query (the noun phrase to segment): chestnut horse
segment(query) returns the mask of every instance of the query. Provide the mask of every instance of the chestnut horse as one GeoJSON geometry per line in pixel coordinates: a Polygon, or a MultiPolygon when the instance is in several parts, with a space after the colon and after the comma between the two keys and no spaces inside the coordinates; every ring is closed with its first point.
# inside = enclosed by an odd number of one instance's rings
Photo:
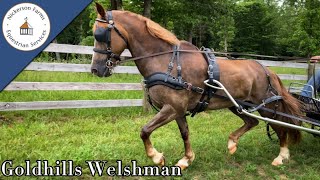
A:
{"type": "MultiPolygon", "coordinates": [[[[185,41],[180,41],[170,32],[151,20],[131,12],[114,10],[106,12],[102,5],[96,4],[98,16],[93,28],[93,31],[95,35],[94,50],[91,69],[92,73],[100,77],[104,77],[112,75],[110,70],[117,64],[118,57],[127,47],[134,57],[142,57],[135,59],[136,66],[144,78],[156,72],[167,72],[169,62],[173,54],[172,51],[161,55],[153,56],[153,54],[172,50],[173,45],[179,45],[181,50],[198,51],[197,47],[185,41]],[[109,31],[109,35],[102,33],[102,36],[100,31],[109,31]]],[[[275,95],[268,90],[270,85],[283,97],[278,104],[277,111],[283,112],[292,115],[300,115],[299,102],[287,92],[277,75],[256,62],[251,60],[229,60],[217,59],[216,61],[220,69],[220,81],[226,88],[234,98],[256,104],[261,104],[263,100],[275,95]],[[267,73],[270,78],[268,83],[267,73]]],[[[159,153],[153,146],[149,138],[152,132],[158,128],[174,120],[177,122],[184,143],[185,151],[184,156],[175,164],[183,169],[188,167],[195,158],[189,139],[189,133],[188,126],[185,115],[187,111],[194,109],[201,98],[201,94],[187,90],[178,90],[162,85],[156,85],[149,88],[148,92],[153,104],[161,109],[141,131],[141,138],[144,144],[147,156],[157,165],[164,165],[164,158],[163,153],[159,153]]],[[[194,86],[205,88],[204,82],[208,77],[207,71],[208,65],[201,51],[189,53],[185,52],[180,52],[181,70],[183,79],[194,86]]],[[[229,99],[214,97],[210,100],[207,110],[213,110],[227,108],[244,121],[244,125],[233,132],[229,135],[227,146],[231,154],[236,152],[238,142],[240,137],[252,128],[258,125],[258,120],[238,113],[236,109],[229,99]]],[[[283,160],[288,159],[289,155],[288,145],[291,143],[297,143],[300,138],[300,132],[297,130],[290,129],[270,124],[277,134],[280,141],[280,154],[273,160],[272,165],[278,165],[283,164],[283,160]]],[[[268,112],[259,110],[261,116],[268,117],[298,125],[301,124],[294,120],[284,117],[268,112]]],[[[172,76],[177,76],[177,65],[175,64],[172,71],[172,76]]],[[[273,110],[275,102],[265,105],[273,110]]],[[[219,90],[215,93],[219,95],[224,95],[223,91],[219,90]]]]}

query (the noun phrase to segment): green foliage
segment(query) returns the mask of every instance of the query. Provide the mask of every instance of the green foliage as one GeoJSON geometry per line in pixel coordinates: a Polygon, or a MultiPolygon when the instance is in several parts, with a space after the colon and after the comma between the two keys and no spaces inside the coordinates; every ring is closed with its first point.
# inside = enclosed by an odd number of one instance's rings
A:
{"type": "Polygon", "coordinates": [[[69,26],[67,26],[57,38],[58,43],[65,44],[79,44],[83,38],[87,37],[91,32],[90,31],[90,27],[89,25],[90,19],[88,18],[90,13],[90,8],[86,8],[85,10],[81,12],[79,16],[74,20],[72,22],[69,26]]]}
{"type": "Polygon", "coordinates": [[[312,54],[315,55],[315,53],[320,53],[320,1],[318,0],[306,0],[305,5],[305,10],[301,18],[301,28],[303,40],[301,41],[300,45],[303,50],[304,54],[311,56],[312,54]]]}
{"type": "Polygon", "coordinates": [[[280,29],[278,45],[281,54],[298,56],[307,56],[318,55],[320,52],[320,3],[318,0],[309,0],[305,1],[295,0],[285,1],[281,8],[281,12],[280,21],[282,23],[280,27],[283,27],[280,29]]]}
{"type": "Polygon", "coordinates": [[[265,54],[272,55],[274,54],[275,38],[276,30],[273,22],[275,17],[269,14],[267,5],[261,2],[252,1],[248,2],[238,3],[234,16],[236,32],[235,37],[232,44],[234,51],[239,52],[245,52],[257,54],[265,54]]]}
{"type": "MultiPolygon", "coordinates": [[[[230,17],[232,5],[233,5],[232,1],[211,0],[193,1],[189,1],[178,0],[174,1],[155,1],[153,5],[152,19],[159,22],[167,28],[174,31],[177,36],[181,39],[187,40],[192,42],[199,47],[202,46],[207,46],[212,47],[218,49],[219,43],[225,37],[219,38],[217,33],[223,29],[225,29],[230,23],[232,27],[232,23],[233,20],[229,18],[230,22],[222,24],[226,26],[219,26],[219,22],[221,22],[226,18],[230,17]]],[[[228,31],[233,31],[233,29],[229,27],[228,31]]],[[[227,33],[230,35],[230,32],[227,33]]]]}
{"type": "MultiPolygon", "coordinates": [[[[286,0],[282,1],[276,0],[204,0],[196,1],[174,0],[152,0],[151,19],[168,29],[176,34],[178,38],[189,41],[199,47],[204,46],[212,48],[218,51],[235,51],[245,53],[252,53],[270,55],[293,56],[311,56],[320,54],[320,0],[286,0]]],[[[92,46],[94,39],[92,35],[92,26],[97,16],[94,2],[93,2],[56,38],[58,43],[76,44],[92,46]]],[[[123,9],[141,14],[143,11],[143,1],[139,0],[123,0],[123,9]]],[[[39,56],[47,61],[52,61],[56,58],[54,52],[39,56]]],[[[62,54],[60,58],[70,60],[83,58],[83,56],[62,54]]],[[[110,8],[110,1],[98,0],[96,1],[104,6],[107,10],[110,8]]]]}
{"type": "Polygon", "coordinates": [[[94,44],[94,39],[93,35],[89,35],[91,36],[88,36],[82,39],[80,44],[83,45],[89,46],[93,46],[94,44]]]}

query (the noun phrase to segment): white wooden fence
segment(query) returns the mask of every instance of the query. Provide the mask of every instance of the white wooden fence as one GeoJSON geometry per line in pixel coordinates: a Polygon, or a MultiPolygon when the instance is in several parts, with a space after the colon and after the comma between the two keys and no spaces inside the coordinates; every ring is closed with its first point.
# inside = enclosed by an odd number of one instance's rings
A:
{"type": "MultiPolygon", "coordinates": [[[[125,99],[123,100],[83,100],[61,101],[47,101],[25,102],[0,102],[0,111],[32,110],[51,109],[81,108],[91,108],[114,107],[141,106],[144,104],[142,99],[125,99]]],[[[102,91],[111,90],[143,90],[141,83],[98,83],[76,82],[16,82],[14,81],[5,88],[5,91],[32,90],[64,90],[62,91],[71,90],[98,90],[102,91]]],[[[39,71],[49,71],[72,72],[90,72],[90,64],[77,64],[55,63],[43,63],[33,62],[24,70],[39,71]]],[[[48,52],[70,53],[83,54],[92,54],[93,47],[88,46],[84,46],[60,44],[51,44],[43,51],[48,52]]],[[[271,61],[257,60],[265,66],[275,67],[297,68],[308,69],[308,64],[304,63],[284,62],[271,61]]],[[[140,74],[137,68],[133,66],[120,66],[115,68],[115,73],[140,74]]],[[[278,74],[282,80],[307,80],[307,75],[278,74]]],[[[131,57],[130,51],[126,50],[120,55],[124,57],[131,57]]]]}

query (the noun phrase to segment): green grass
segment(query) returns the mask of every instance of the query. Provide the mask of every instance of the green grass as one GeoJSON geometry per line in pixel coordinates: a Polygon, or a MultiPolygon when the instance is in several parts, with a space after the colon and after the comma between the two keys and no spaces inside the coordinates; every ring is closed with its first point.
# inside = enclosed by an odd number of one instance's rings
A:
{"type": "MultiPolygon", "coordinates": [[[[6,102],[29,101],[42,101],[49,100],[53,101],[68,100],[92,100],[115,99],[139,99],[143,98],[142,91],[4,91],[0,93],[0,101],[6,102]]],[[[42,72],[24,71],[16,77],[15,81],[20,81],[47,82],[91,82],[130,83],[138,83],[142,81],[142,75],[115,74],[108,78],[100,78],[89,73],[80,73],[58,72],[42,72]]]]}
{"type": "Polygon", "coordinates": [[[296,68],[291,68],[275,67],[269,67],[270,69],[278,74],[292,74],[301,75],[305,75],[307,74],[307,70],[306,69],[296,68]]]}
{"type": "Polygon", "coordinates": [[[5,91],[0,93],[0,101],[6,102],[21,101],[46,101],[52,100],[50,101],[73,100],[101,100],[106,99],[104,100],[111,99],[142,99],[143,97],[142,91],[121,91],[121,93],[118,92],[120,91],[17,91],[11,92],[5,91]]]}
{"type": "Polygon", "coordinates": [[[107,78],[100,78],[91,74],[92,73],[82,73],[60,72],[44,72],[28,71],[24,71],[18,75],[15,80],[16,81],[23,81],[44,82],[104,82],[131,83],[136,83],[141,82],[143,78],[141,75],[127,74],[114,74],[111,76],[107,78]]]}
{"type": "MultiPolygon", "coordinates": [[[[307,75],[307,71],[306,69],[296,68],[290,68],[274,67],[269,67],[270,69],[278,74],[286,74],[303,75],[307,75]]],[[[306,81],[296,80],[297,81],[287,80],[282,80],[283,84],[288,87],[292,82],[296,82],[304,84],[306,83],[306,81]]]]}
{"type": "MultiPolygon", "coordinates": [[[[154,112],[149,113],[143,112],[141,107],[123,108],[72,109],[6,112],[0,112],[0,163],[8,159],[12,159],[15,166],[24,164],[24,160],[30,160],[33,164],[37,159],[49,161],[52,166],[56,160],[72,159],[75,165],[83,166],[83,179],[91,178],[89,171],[85,163],[86,160],[107,160],[115,166],[116,160],[122,160],[124,164],[129,164],[131,160],[137,160],[139,165],[153,165],[151,160],[146,157],[143,145],[140,138],[140,129],[154,116],[154,112]]],[[[277,142],[271,142],[266,135],[265,126],[263,122],[241,138],[237,151],[233,156],[229,155],[227,148],[228,135],[243,124],[242,120],[226,110],[220,110],[201,113],[194,118],[188,117],[191,144],[196,155],[196,159],[190,167],[184,171],[182,179],[320,179],[320,164],[319,157],[320,140],[309,134],[304,133],[302,142],[298,145],[291,147],[291,161],[280,167],[271,167],[271,162],[279,154],[279,146],[277,142]]],[[[0,101],[76,100],[115,99],[131,99],[142,98],[142,91],[2,91],[0,95],[0,101]]],[[[116,74],[109,78],[99,78],[87,73],[35,72],[26,71],[17,76],[16,81],[69,82],[129,82],[136,83],[141,82],[142,76],[136,75],[116,74]]],[[[154,145],[160,152],[164,152],[166,159],[166,165],[174,165],[183,155],[184,150],[177,124],[173,122],[156,130],[152,135],[151,139],[154,145]]],[[[284,69],[274,68],[276,72],[283,74],[291,73],[304,74],[300,69],[284,69]]],[[[146,179],[158,179],[150,177],[146,179]]]]}
{"type": "MultiPolygon", "coordinates": [[[[146,156],[139,136],[141,128],[151,119],[153,115],[143,113],[140,108],[113,108],[111,109],[88,110],[82,109],[70,114],[73,110],[36,111],[4,113],[5,119],[1,119],[0,144],[1,153],[0,162],[11,158],[15,165],[23,164],[26,159],[34,163],[36,159],[47,160],[53,164],[56,160],[71,159],[75,164],[83,167],[84,177],[90,176],[84,160],[107,160],[114,166],[117,160],[121,160],[126,164],[130,164],[130,160],[136,160],[140,166],[153,164],[146,156]]],[[[265,126],[264,122],[241,138],[237,151],[233,156],[229,155],[226,146],[229,133],[242,125],[242,120],[225,110],[202,113],[193,118],[188,118],[190,133],[190,137],[193,149],[196,154],[196,158],[192,165],[183,172],[183,179],[280,179],[284,178],[293,179],[315,179],[319,178],[320,163],[317,158],[320,154],[318,150],[320,146],[320,140],[313,137],[309,134],[304,134],[304,139],[300,145],[291,147],[291,161],[280,167],[274,167],[270,164],[279,152],[279,147],[277,143],[269,141],[265,133],[265,126]]],[[[156,130],[152,135],[152,141],[157,149],[166,155],[166,165],[174,165],[183,155],[183,146],[177,124],[173,122],[156,130]]]]}

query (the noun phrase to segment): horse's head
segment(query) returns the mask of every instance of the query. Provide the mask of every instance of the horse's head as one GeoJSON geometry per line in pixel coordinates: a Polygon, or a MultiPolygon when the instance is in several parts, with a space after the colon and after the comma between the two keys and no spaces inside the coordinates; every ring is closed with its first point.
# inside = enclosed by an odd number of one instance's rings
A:
{"type": "Polygon", "coordinates": [[[92,59],[91,68],[91,72],[96,75],[100,77],[107,77],[112,75],[113,70],[120,60],[120,55],[128,45],[127,34],[123,27],[119,24],[116,24],[114,20],[112,15],[112,11],[106,11],[100,4],[96,3],[96,8],[98,15],[93,28],[93,32],[95,40],[94,45],[94,51],[92,59]]]}

